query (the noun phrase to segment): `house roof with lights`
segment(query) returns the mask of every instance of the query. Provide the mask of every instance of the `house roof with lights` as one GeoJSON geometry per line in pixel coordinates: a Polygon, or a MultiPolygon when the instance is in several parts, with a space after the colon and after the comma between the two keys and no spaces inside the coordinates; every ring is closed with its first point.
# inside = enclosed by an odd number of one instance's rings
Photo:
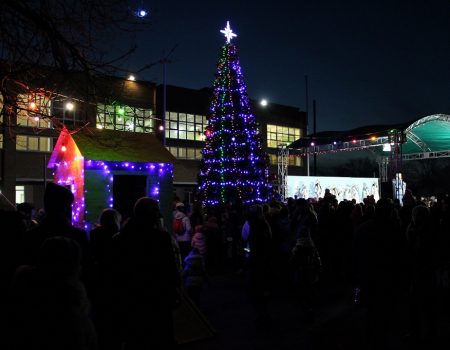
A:
{"type": "Polygon", "coordinates": [[[154,135],[146,133],[134,133],[92,128],[85,128],[72,134],[66,129],[62,130],[50,159],[48,167],[53,167],[56,163],[60,162],[61,150],[64,145],[67,149],[71,144],[72,139],[82,156],[87,160],[117,161],[122,162],[145,162],[168,163],[174,163],[175,158],[160,142],[154,135]]]}

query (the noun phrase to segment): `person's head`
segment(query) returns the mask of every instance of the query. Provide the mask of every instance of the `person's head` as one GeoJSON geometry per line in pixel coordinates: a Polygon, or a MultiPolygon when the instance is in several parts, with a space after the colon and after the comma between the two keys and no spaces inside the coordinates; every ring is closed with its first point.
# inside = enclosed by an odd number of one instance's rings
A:
{"type": "Polygon", "coordinates": [[[175,208],[176,210],[184,213],[185,211],[185,207],[183,203],[182,202],[178,202],[177,204],[176,202],[175,208]]]}
{"type": "Polygon", "coordinates": [[[161,216],[160,210],[158,202],[154,199],[149,197],[142,197],[136,201],[134,208],[134,216],[138,219],[144,220],[157,223],[160,220],[161,216]]]}
{"type": "Polygon", "coordinates": [[[64,277],[75,276],[80,272],[81,266],[81,255],[82,253],[80,247],[77,242],[69,238],[58,236],[46,239],[38,251],[37,264],[38,269],[46,273],[59,277],[64,277]]]}
{"type": "Polygon", "coordinates": [[[307,200],[303,198],[301,198],[296,201],[296,206],[297,210],[301,213],[305,213],[309,211],[310,210],[310,206],[307,200]]]}
{"type": "Polygon", "coordinates": [[[429,209],[424,205],[418,205],[413,208],[412,213],[411,219],[414,225],[417,226],[421,226],[425,225],[429,217],[429,209]]]}
{"type": "Polygon", "coordinates": [[[120,228],[121,218],[122,220],[121,214],[116,210],[112,208],[108,208],[103,210],[101,214],[99,219],[100,225],[115,232],[118,232],[120,228]]]}
{"type": "Polygon", "coordinates": [[[45,190],[44,197],[44,208],[47,216],[51,216],[53,215],[64,216],[66,219],[71,220],[72,208],[72,204],[74,200],[74,196],[72,192],[67,188],[54,183],[48,183],[45,190]]]}
{"type": "Polygon", "coordinates": [[[416,199],[412,193],[413,192],[409,189],[406,189],[404,194],[402,198],[403,205],[406,206],[411,206],[411,207],[416,205],[416,199]]]}
{"type": "Polygon", "coordinates": [[[198,231],[198,233],[202,233],[203,231],[203,225],[196,225],[194,230],[196,234],[198,231]]]}
{"type": "Polygon", "coordinates": [[[251,205],[248,209],[248,219],[249,221],[253,221],[259,219],[263,217],[263,208],[262,206],[258,204],[253,204],[255,205],[251,205]]]}
{"type": "Polygon", "coordinates": [[[387,198],[382,198],[376,203],[375,208],[375,216],[382,219],[388,219],[393,217],[393,213],[394,209],[393,202],[391,199],[387,198]]]}
{"type": "Polygon", "coordinates": [[[25,202],[17,205],[17,211],[22,214],[25,218],[30,219],[31,219],[33,212],[34,208],[32,204],[25,202]]]}

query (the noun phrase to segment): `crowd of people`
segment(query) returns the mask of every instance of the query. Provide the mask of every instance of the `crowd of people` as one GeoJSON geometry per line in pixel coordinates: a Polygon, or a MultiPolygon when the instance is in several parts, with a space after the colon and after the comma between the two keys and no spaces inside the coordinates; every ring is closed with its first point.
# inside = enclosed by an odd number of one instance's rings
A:
{"type": "Polygon", "coordinates": [[[135,203],[133,217],[123,220],[119,212],[111,208],[105,209],[100,215],[98,224],[89,234],[71,225],[72,192],[64,187],[48,183],[44,197],[44,212],[34,219],[30,214],[30,206],[24,205],[14,212],[1,212],[4,231],[0,254],[1,328],[5,333],[0,339],[4,349],[119,349],[168,348],[174,345],[173,310],[180,301],[180,293],[185,293],[201,309],[204,283],[212,276],[228,271],[246,276],[248,297],[254,307],[256,323],[270,324],[269,306],[273,285],[282,286],[298,300],[307,319],[313,322],[316,304],[315,296],[321,279],[326,279],[331,285],[348,284],[354,287],[354,299],[367,313],[366,337],[369,342],[382,344],[395,329],[396,308],[400,300],[407,301],[411,322],[404,327],[414,341],[425,341],[436,334],[438,302],[449,302],[450,240],[449,196],[439,196],[431,206],[419,201],[408,190],[402,202],[384,198],[376,202],[369,196],[362,203],[347,201],[339,202],[328,190],[319,201],[289,198],[286,203],[276,201],[244,207],[232,204],[214,208],[203,208],[197,202],[190,208],[175,197],[172,227],[163,227],[158,202],[146,196],[135,203]]]}

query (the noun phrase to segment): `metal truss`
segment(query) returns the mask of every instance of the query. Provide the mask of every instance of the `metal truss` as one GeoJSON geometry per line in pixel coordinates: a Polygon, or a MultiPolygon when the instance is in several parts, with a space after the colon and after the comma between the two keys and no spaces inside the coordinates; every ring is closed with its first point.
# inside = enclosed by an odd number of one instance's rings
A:
{"type": "Polygon", "coordinates": [[[287,197],[287,180],[288,172],[289,152],[289,148],[285,145],[279,145],[277,152],[278,177],[279,187],[281,199],[283,201],[285,201],[287,197]]]}
{"type": "Polygon", "coordinates": [[[430,159],[445,158],[450,157],[450,150],[445,150],[447,151],[440,151],[428,152],[409,154],[403,154],[402,159],[403,160],[407,161],[408,160],[413,160],[430,159]]]}
{"type": "Polygon", "coordinates": [[[425,117],[421,118],[415,122],[410,125],[405,131],[407,133],[417,127],[432,121],[438,120],[441,121],[450,122],[450,115],[442,114],[434,114],[436,115],[432,115],[425,117]]]}
{"type": "Polygon", "coordinates": [[[379,172],[380,178],[382,182],[386,182],[388,181],[389,167],[388,169],[389,163],[389,157],[377,157],[377,161],[379,168],[379,172]]]}
{"type": "Polygon", "coordinates": [[[414,133],[410,130],[407,134],[407,137],[415,144],[424,152],[430,152],[431,150],[428,145],[424,142],[423,142],[421,138],[420,138],[414,133]]]}

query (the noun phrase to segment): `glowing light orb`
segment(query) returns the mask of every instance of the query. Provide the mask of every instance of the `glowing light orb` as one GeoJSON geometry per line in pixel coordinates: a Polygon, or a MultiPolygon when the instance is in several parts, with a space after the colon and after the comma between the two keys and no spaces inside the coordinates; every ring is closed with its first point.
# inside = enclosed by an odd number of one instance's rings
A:
{"type": "Polygon", "coordinates": [[[148,11],[144,9],[138,9],[135,13],[136,16],[140,18],[143,18],[147,16],[148,15],[148,11]]]}
{"type": "Polygon", "coordinates": [[[72,102],[67,102],[65,105],[65,109],[68,111],[73,111],[75,106],[74,105],[72,102]]]}

